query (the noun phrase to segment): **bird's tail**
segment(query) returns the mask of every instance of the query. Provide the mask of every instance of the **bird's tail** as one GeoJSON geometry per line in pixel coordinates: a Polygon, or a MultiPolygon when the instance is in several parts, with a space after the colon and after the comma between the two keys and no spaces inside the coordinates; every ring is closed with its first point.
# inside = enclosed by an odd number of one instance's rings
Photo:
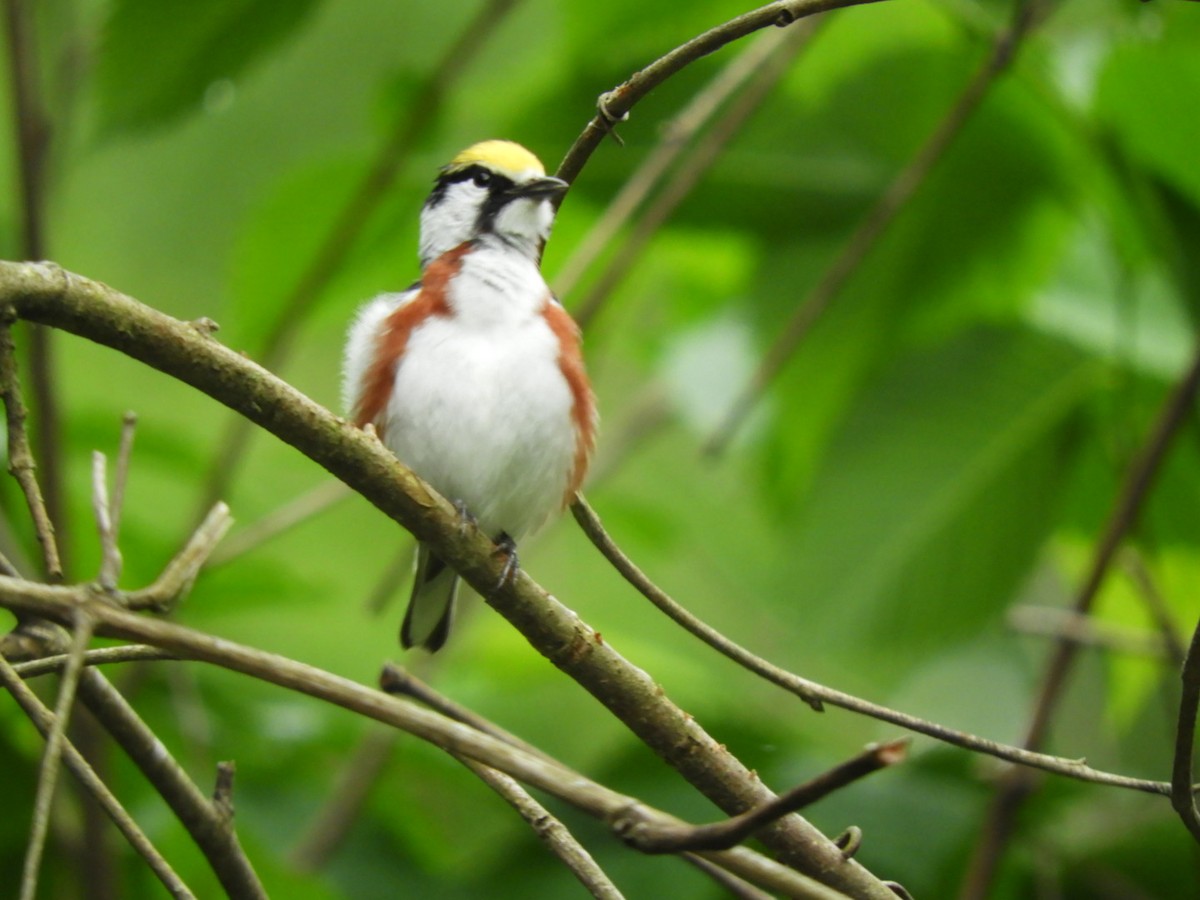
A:
{"type": "Polygon", "coordinates": [[[401,627],[400,642],[405,649],[415,646],[419,646],[431,652],[438,650],[446,641],[450,628],[459,579],[455,571],[442,560],[432,555],[426,546],[420,544],[417,551],[414,582],[411,598],[401,627]]]}

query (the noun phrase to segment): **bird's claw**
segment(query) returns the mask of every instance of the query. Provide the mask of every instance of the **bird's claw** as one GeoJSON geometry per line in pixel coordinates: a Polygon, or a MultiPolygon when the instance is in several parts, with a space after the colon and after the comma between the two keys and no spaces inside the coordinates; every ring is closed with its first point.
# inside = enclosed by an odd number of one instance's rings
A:
{"type": "Polygon", "coordinates": [[[494,590],[498,591],[510,582],[519,568],[519,564],[516,543],[507,533],[501,533],[495,542],[498,551],[505,554],[506,559],[499,579],[494,590]]]}

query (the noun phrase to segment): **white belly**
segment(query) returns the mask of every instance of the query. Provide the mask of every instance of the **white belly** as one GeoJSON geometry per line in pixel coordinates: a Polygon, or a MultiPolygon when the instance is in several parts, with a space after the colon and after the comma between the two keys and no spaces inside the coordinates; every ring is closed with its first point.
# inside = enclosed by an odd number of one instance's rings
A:
{"type": "Polygon", "coordinates": [[[558,365],[558,344],[542,316],[536,315],[489,328],[468,328],[441,317],[432,317],[412,332],[397,373],[395,389],[387,409],[384,442],[398,457],[448,499],[462,501],[486,532],[494,536],[503,530],[516,540],[534,530],[562,505],[575,452],[575,430],[572,417],[572,395],[558,365]]]}

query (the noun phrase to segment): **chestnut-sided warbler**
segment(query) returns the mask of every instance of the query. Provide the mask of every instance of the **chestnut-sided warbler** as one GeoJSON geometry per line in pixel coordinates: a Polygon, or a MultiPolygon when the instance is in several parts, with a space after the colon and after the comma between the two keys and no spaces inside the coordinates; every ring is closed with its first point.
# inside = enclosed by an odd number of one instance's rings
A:
{"type": "MultiPolygon", "coordinates": [[[[474,518],[480,528],[508,550],[569,502],[583,479],[593,446],[596,422],[595,402],[582,361],[578,328],[551,293],[540,272],[540,256],[555,216],[554,202],[568,187],[564,181],[546,175],[541,162],[523,146],[493,139],[466,148],[441,170],[420,214],[420,281],[404,292],[379,295],[360,310],[350,330],[345,352],[343,398],[356,425],[373,424],[383,443],[424,480],[474,518]]],[[[401,630],[401,645],[437,650],[447,640],[459,576],[423,544],[417,550],[414,587],[401,630]]]]}

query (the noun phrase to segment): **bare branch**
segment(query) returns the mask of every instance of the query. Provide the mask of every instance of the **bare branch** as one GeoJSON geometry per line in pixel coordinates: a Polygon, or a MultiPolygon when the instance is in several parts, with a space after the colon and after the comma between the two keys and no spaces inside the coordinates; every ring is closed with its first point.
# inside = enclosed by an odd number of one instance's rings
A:
{"type": "Polygon", "coordinates": [[[731,895],[739,900],[772,900],[772,895],[741,879],[696,853],[681,853],[681,858],[705,874],[731,895]]]}
{"type": "Polygon", "coordinates": [[[441,693],[402,667],[387,663],[381,673],[379,683],[381,690],[393,695],[409,697],[453,720],[463,723],[483,733],[494,737],[535,756],[551,760],[541,749],[529,743],[441,693]]]}
{"type": "Polygon", "coordinates": [[[752,76],[743,91],[708,132],[696,144],[657,197],[638,220],[631,233],[573,311],[580,328],[586,329],[617,285],[636,264],[656,233],[688,195],[771,92],[794,58],[814,33],[816,20],[805,20],[791,29],[766,35],[760,40],[772,51],[752,69],[752,76]]]}
{"type": "Polygon", "coordinates": [[[623,896],[600,866],[564,825],[526,791],[515,779],[470,758],[456,756],[457,759],[514,809],[531,828],[535,834],[568,869],[593,897],[603,900],[623,900],[623,896]]]}
{"type": "Polygon", "coordinates": [[[1173,615],[1152,576],[1141,553],[1135,547],[1127,546],[1119,556],[1119,561],[1136,588],[1161,635],[1161,641],[1167,655],[1177,667],[1182,667],[1187,656],[1187,649],[1173,615]]]}
{"type": "Polygon", "coordinates": [[[877,0],[780,0],[739,16],[713,28],[677,47],[639,71],[622,84],[601,95],[597,102],[598,112],[576,140],[559,166],[556,175],[569,182],[573,182],[602,140],[612,129],[613,124],[627,118],[632,108],[652,90],[690,64],[732,42],[767,27],[788,25],[799,19],[830,10],[872,2],[877,0]]]}
{"type": "MultiPolygon", "coordinates": [[[[63,761],[84,787],[95,799],[132,846],[147,862],[151,869],[171,894],[179,900],[195,900],[192,893],[148,839],[111,792],[69,740],[63,740],[63,761]]],[[[48,736],[54,726],[54,715],[23,682],[13,666],[0,653],[0,682],[14,697],[43,736],[48,736]]]]}
{"type": "MultiPolygon", "coordinates": [[[[226,893],[232,897],[265,899],[267,895],[240,844],[225,809],[206,798],[126,700],[97,669],[88,669],[82,672],[79,687],[80,696],[92,714],[125,751],[171,808],[204,854],[226,893]]],[[[90,610],[102,605],[96,601],[88,601],[84,606],[90,610]]]]}
{"type": "Polygon", "coordinates": [[[557,295],[564,298],[572,292],[590,266],[612,242],[695,136],[728,100],[792,32],[781,30],[765,34],[732,60],[668,122],[662,127],[658,144],[625,183],[558,272],[554,280],[557,295]]]}
{"type": "MultiPolygon", "coordinates": [[[[121,646],[92,649],[82,655],[82,665],[93,666],[117,663],[172,660],[174,657],[157,648],[141,644],[130,644],[121,646]]],[[[54,655],[12,665],[16,672],[26,679],[62,670],[70,657],[66,655],[54,655]]]]}
{"type": "MultiPolygon", "coordinates": [[[[220,638],[211,637],[169,621],[138,615],[95,596],[86,586],[51,586],[0,577],[0,604],[47,619],[66,620],[81,608],[97,620],[97,633],[149,643],[182,657],[215,664],[334,704],[405,731],[453,753],[475,759],[568,802],[591,815],[608,822],[641,805],[636,799],[617,793],[544,756],[533,755],[440,714],[306,664],[220,638]]],[[[233,834],[223,830],[213,810],[115,689],[95,669],[83,671],[79,688],[81,698],[132,757],[193,832],[213,864],[247,866],[233,834]],[[221,847],[231,841],[234,849],[221,847]]],[[[742,847],[705,856],[748,880],[792,896],[820,898],[841,897],[843,893],[742,847]]],[[[856,896],[886,900],[888,894],[868,890],[855,889],[856,896]]],[[[679,820],[661,812],[664,827],[677,827],[679,820]]],[[[649,812],[642,813],[644,821],[653,820],[649,812]]],[[[219,877],[230,874],[218,869],[219,877]]]]}
{"type": "Polygon", "coordinates": [[[151,609],[159,611],[168,611],[190,591],[202,567],[233,522],[225,503],[218,503],[193,534],[183,549],[174,557],[154,584],[147,588],[122,595],[124,602],[130,609],[151,609]]]}
{"type": "Polygon", "coordinates": [[[57,701],[41,761],[29,840],[22,876],[20,896],[21,900],[34,900],[37,894],[38,877],[50,819],[51,805],[55,792],[67,725],[73,709],[76,689],[82,669],[82,658],[93,633],[94,622],[83,610],[76,613],[72,641],[60,683],[57,701]]]}
{"type": "MultiPolygon", "coordinates": [[[[432,491],[385,448],[239,354],[220,345],[210,333],[150,309],[98,283],[64,273],[50,264],[0,263],[0,305],[8,303],[18,315],[75,332],[128,354],[208,393],[306,454],[437,551],[544,655],[596,697],[687,780],[731,815],[768,801],[773,795],[749,770],[666,696],[644,671],[628,663],[577,616],[544,591],[523,571],[498,586],[505,562],[488,536],[473,527],[464,528],[455,507],[432,491]]],[[[891,890],[854,861],[845,861],[837,847],[809,823],[793,813],[764,829],[759,838],[786,862],[827,877],[833,886],[871,898],[890,899],[891,890]]],[[[0,593],[11,608],[21,605],[13,581],[0,578],[0,593]]]]}
{"type": "Polygon", "coordinates": [[[804,678],[770,663],[733,641],[692,614],[649,579],[623,552],[605,531],[598,517],[580,494],[570,508],[585,534],[625,579],[670,618],[686,630],[743,667],[797,696],[818,710],[829,704],[910,730],[962,748],[1078,780],[1155,794],[1170,793],[1166,783],[1107,773],[1087,766],[1084,761],[1054,756],[1004,744],[953,729],[873,703],[804,678]]]}
{"type": "Polygon", "coordinates": [[[696,826],[685,825],[672,829],[660,827],[643,830],[643,823],[638,814],[640,810],[630,810],[630,815],[614,823],[614,829],[631,845],[645,853],[672,853],[684,851],[723,850],[741,843],[770,822],[786,814],[800,809],[833,792],[871,773],[904,760],[909,740],[903,739],[880,745],[872,745],[853,758],[759,807],[716,823],[696,826]]]}
{"type": "Polygon", "coordinates": [[[120,525],[131,462],[133,445],[137,421],[135,412],[127,411],[123,416],[120,442],[115,473],[110,512],[114,536],[119,537],[120,525]]]}
{"type": "Polygon", "coordinates": [[[117,541],[107,486],[107,462],[103,452],[93,451],[92,486],[92,503],[101,545],[102,559],[98,581],[101,587],[108,591],[115,591],[123,563],[117,541]]]}
{"type": "Polygon", "coordinates": [[[35,473],[36,466],[25,427],[27,414],[21,394],[11,332],[11,322],[0,322],[0,391],[6,411],[9,469],[23,491],[43,554],[43,560],[47,578],[53,582],[61,581],[63,572],[53,523],[48,513],[35,473]]]}
{"type": "Polygon", "coordinates": [[[800,304],[769,349],[749,382],[705,444],[703,450],[706,455],[718,455],[723,452],[763,392],[775,379],[829,305],[859,268],[899,213],[906,207],[933,169],[960,134],[992,87],[1009,66],[1020,43],[1039,20],[1047,0],[1019,0],[1014,23],[995,37],[991,52],[923,145],[889,185],[800,304]]]}

